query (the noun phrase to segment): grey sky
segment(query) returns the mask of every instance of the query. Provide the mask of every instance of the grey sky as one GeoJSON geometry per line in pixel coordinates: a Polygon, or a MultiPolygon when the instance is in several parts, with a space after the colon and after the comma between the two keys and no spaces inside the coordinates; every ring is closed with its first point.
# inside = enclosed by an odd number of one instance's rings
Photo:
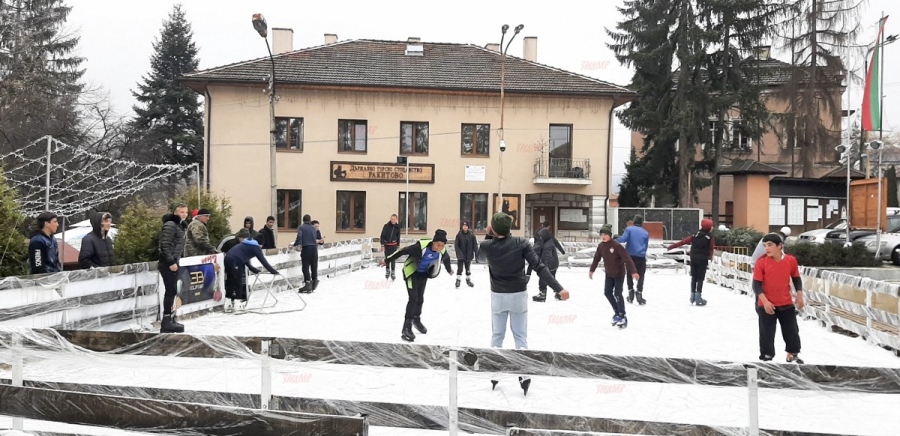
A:
{"type": "MultiPolygon", "coordinates": [[[[208,68],[267,55],[265,44],[252,28],[252,13],[264,13],[270,27],[293,28],[295,48],[322,45],[325,33],[336,33],[339,39],[374,39],[403,40],[414,35],[426,42],[470,43],[480,45],[499,41],[501,24],[524,24],[525,28],[509,49],[509,53],[522,57],[522,36],[538,36],[537,62],[623,85],[629,82],[631,71],[618,64],[605,44],[610,42],[603,29],[614,27],[620,16],[615,8],[621,1],[604,0],[593,2],[567,0],[551,2],[513,2],[460,0],[452,2],[393,1],[379,2],[352,0],[333,2],[274,0],[252,2],[233,0],[183,0],[182,4],[193,27],[195,40],[199,48],[200,68],[208,68]]],[[[109,91],[115,108],[119,113],[130,114],[134,100],[130,92],[148,71],[153,41],[159,34],[162,23],[177,0],[157,0],[142,2],[111,0],[69,0],[74,9],[68,23],[81,36],[79,54],[87,58],[86,80],[109,91]]],[[[900,122],[900,43],[885,49],[885,124],[887,131],[900,122]]],[[[900,34],[900,1],[869,0],[861,13],[867,28],[860,42],[874,39],[876,22],[882,13],[895,15],[887,22],[887,34],[900,34]]],[[[617,122],[614,138],[614,182],[616,190],[629,154],[630,132],[617,122]]],[[[851,107],[859,108],[862,97],[859,83],[850,91],[851,107]]]]}

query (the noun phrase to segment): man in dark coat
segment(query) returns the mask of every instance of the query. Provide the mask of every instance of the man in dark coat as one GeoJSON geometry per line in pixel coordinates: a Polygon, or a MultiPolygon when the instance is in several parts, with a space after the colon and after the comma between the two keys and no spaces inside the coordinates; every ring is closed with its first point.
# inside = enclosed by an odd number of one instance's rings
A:
{"type": "Polygon", "coordinates": [[[303,224],[298,229],[298,233],[293,247],[300,247],[302,272],[304,277],[304,285],[299,291],[303,293],[312,293],[317,287],[319,282],[317,278],[318,260],[318,249],[315,226],[311,222],[311,216],[307,214],[302,217],[303,224]]]}
{"type": "MultiPolygon", "coordinates": [[[[401,233],[397,214],[392,214],[389,221],[384,225],[380,236],[380,240],[384,253],[386,259],[390,257],[399,247],[401,233]]],[[[385,279],[390,278],[391,280],[395,280],[395,260],[391,260],[386,263],[385,279]]]]}
{"type": "Polygon", "coordinates": [[[461,229],[456,236],[454,243],[454,247],[457,260],[457,275],[455,284],[456,288],[460,287],[463,270],[465,268],[466,278],[466,282],[469,287],[474,287],[471,277],[471,263],[475,259],[478,246],[477,240],[474,234],[470,231],[468,222],[463,220],[461,229]]]}
{"type": "Polygon", "coordinates": [[[272,274],[278,274],[277,270],[268,263],[258,242],[253,239],[249,239],[249,231],[241,228],[236,235],[236,240],[241,241],[227,252],[224,258],[226,299],[226,312],[233,310],[235,306],[235,300],[240,300],[239,309],[246,308],[247,297],[246,280],[246,270],[250,270],[254,274],[259,274],[260,270],[251,265],[251,259],[256,258],[266,270],[272,274]],[[231,304],[227,305],[229,298],[231,304]]]}
{"type": "Polygon", "coordinates": [[[267,217],[267,218],[266,225],[258,232],[262,237],[261,249],[265,250],[277,248],[276,245],[274,225],[275,227],[275,218],[271,216],[267,217]]]}
{"type": "Polygon", "coordinates": [[[29,243],[29,262],[31,274],[36,274],[53,273],[62,271],[62,267],[58,255],[59,251],[57,242],[54,236],[59,226],[57,215],[51,212],[43,212],[37,217],[36,226],[29,243]]]}
{"type": "MultiPolygon", "coordinates": [[[[555,237],[549,227],[549,222],[545,222],[534,239],[534,250],[545,266],[550,270],[550,274],[555,278],[556,273],[559,267],[559,259],[557,254],[557,250],[564,255],[566,254],[564,249],[555,237]]],[[[546,302],[547,282],[542,279],[539,282],[539,294],[533,297],[533,300],[537,302],[546,302]]],[[[555,299],[561,300],[560,294],[555,293],[555,299]]]]}
{"type": "Polygon", "coordinates": [[[178,275],[179,263],[184,252],[186,225],[185,220],[188,214],[187,206],[179,203],[174,209],[172,214],[168,214],[163,217],[163,224],[160,234],[158,247],[159,251],[158,269],[163,280],[165,291],[163,303],[163,318],[161,322],[161,333],[180,333],[184,331],[184,326],[176,321],[173,312],[173,307],[177,292],[178,275]]]}
{"type": "Polygon", "coordinates": [[[83,238],[79,255],[79,267],[83,269],[96,268],[112,266],[114,263],[114,251],[113,244],[109,236],[112,220],[111,214],[104,212],[93,214],[90,219],[90,223],[92,227],[92,231],[83,238]]]}

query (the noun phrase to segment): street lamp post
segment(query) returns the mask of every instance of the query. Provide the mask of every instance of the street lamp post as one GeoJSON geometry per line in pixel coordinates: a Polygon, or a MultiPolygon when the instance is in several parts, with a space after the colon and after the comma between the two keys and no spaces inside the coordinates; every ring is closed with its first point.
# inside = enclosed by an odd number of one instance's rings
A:
{"type": "Polygon", "coordinates": [[[843,144],[836,147],[835,150],[842,155],[842,160],[845,160],[847,168],[846,177],[846,199],[845,203],[846,215],[845,217],[846,221],[846,244],[850,245],[850,197],[851,175],[851,155],[852,157],[854,147],[851,145],[845,145],[843,144]]]}
{"type": "Polygon", "coordinates": [[[514,32],[506,46],[502,45],[510,25],[504,24],[501,29],[502,33],[501,40],[499,48],[501,52],[501,76],[500,99],[500,114],[501,118],[499,131],[500,145],[500,168],[498,180],[498,198],[502,207],[503,201],[503,190],[502,186],[503,170],[503,154],[506,150],[506,146],[504,138],[504,114],[505,92],[505,62],[506,54],[510,45],[515,37],[525,26],[521,24],[514,28],[514,32]]]}
{"type": "MultiPolygon", "coordinates": [[[[276,166],[276,133],[275,110],[276,93],[275,90],[275,64],[273,55],[267,37],[267,22],[262,14],[254,14],[252,19],[253,27],[265,41],[270,58],[271,64],[271,73],[269,79],[269,104],[270,114],[269,118],[270,132],[270,215],[277,218],[277,189],[276,166]]],[[[274,234],[277,244],[277,230],[274,234]]]]}
{"type": "Polygon", "coordinates": [[[873,141],[869,143],[868,147],[873,150],[878,150],[879,154],[878,165],[878,187],[877,214],[876,247],[875,259],[880,259],[882,224],[882,210],[883,206],[882,201],[882,183],[883,185],[881,168],[883,151],[883,141],[873,141]]]}

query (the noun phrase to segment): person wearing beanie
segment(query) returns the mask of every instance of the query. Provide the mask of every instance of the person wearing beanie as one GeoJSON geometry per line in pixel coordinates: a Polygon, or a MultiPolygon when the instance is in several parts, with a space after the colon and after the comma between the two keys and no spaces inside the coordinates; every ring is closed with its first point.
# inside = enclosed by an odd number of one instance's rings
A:
{"type": "Polygon", "coordinates": [[[240,242],[227,252],[224,257],[225,279],[226,298],[225,311],[230,312],[236,308],[235,300],[239,301],[237,305],[238,310],[246,309],[247,299],[247,286],[246,273],[247,269],[254,274],[259,274],[260,270],[254,267],[250,262],[255,257],[270,274],[277,275],[278,271],[269,264],[263,253],[261,246],[257,240],[250,237],[249,229],[243,228],[238,232],[237,237],[240,242]]]}
{"type": "MultiPolygon", "coordinates": [[[[555,278],[559,265],[558,251],[564,255],[566,254],[564,249],[551,231],[549,222],[544,222],[534,238],[534,251],[545,265],[550,269],[550,272],[555,278]]],[[[546,302],[547,284],[544,280],[539,280],[539,294],[532,297],[533,301],[542,302],[546,302]]],[[[525,276],[530,277],[531,270],[530,266],[525,276]]],[[[561,300],[560,294],[556,293],[556,300],[561,300]]]]}
{"type": "MultiPolygon", "coordinates": [[[[751,266],[755,266],[756,262],[765,255],[765,247],[764,238],[761,238],[756,247],[751,257],[751,266]]],[[[787,237],[792,233],[790,227],[785,226],[781,228],[779,233],[782,237],[785,242],[787,241],[787,237]]]]}
{"type": "Polygon", "coordinates": [[[626,272],[635,280],[641,280],[636,270],[634,263],[623,246],[612,238],[612,225],[606,224],[599,231],[601,239],[593,258],[589,272],[589,278],[593,280],[593,275],[602,258],[604,265],[605,277],[604,293],[614,311],[614,316],[612,320],[612,325],[624,330],[628,324],[622,292],[626,272]]]}
{"type": "Polygon", "coordinates": [[[639,305],[643,305],[647,303],[643,296],[643,291],[646,269],[646,254],[649,243],[649,233],[642,227],[643,221],[643,215],[637,215],[632,219],[633,225],[626,228],[624,232],[616,241],[620,244],[624,244],[627,252],[635,265],[636,270],[640,277],[637,281],[637,291],[635,294],[635,289],[634,282],[631,275],[627,275],[627,281],[628,291],[627,301],[630,303],[637,299],[639,305]]]}
{"type": "Polygon", "coordinates": [[[769,361],[773,359],[775,354],[774,342],[776,331],[776,324],[780,324],[787,352],[786,362],[791,363],[804,364],[799,356],[801,344],[796,313],[804,308],[803,285],[796,258],[783,252],[783,239],[779,234],[769,233],[762,238],[765,248],[765,255],[758,260],[753,271],[752,288],[757,299],[757,308],[759,332],[760,360],[769,361]],[[791,290],[791,283],[796,291],[796,297],[792,299],[791,290]]]}
{"type": "MultiPolygon", "coordinates": [[[[551,273],[549,268],[543,264],[529,242],[522,238],[509,236],[513,218],[501,211],[492,217],[488,231],[491,239],[483,241],[479,249],[486,259],[489,269],[491,292],[492,332],[491,347],[503,347],[508,321],[517,349],[528,349],[527,328],[528,300],[525,270],[527,265],[556,292],[560,294],[562,300],[568,299],[569,294],[551,273]]],[[[519,377],[519,382],[526,395],[531,382],[530,377],[519,377]]],[[[493,386],[497,384],[497,380],[492,380],[493,386]]]]}
{"type": "Polygon", "coordinates": [[[477,239],[474,234],[470,231],[468,221],[463,221],[460,229],[455,238],[454,245],[457,261],[457,275],[455,285],[457,289],[460,287],[463,270],[465,268],[466,278],[466,282],[469,287],[474,287],[474,283],[471,280],[471,262],[475,260],[478,247],[477,239]]]}
{"type": "Polygon", "coordinates": [[[58,217],[55,213],[49,212],[44,212],[38,215],[35,228],[30,239],[28,250],[29,254],[29,258],[30,274],[36,274],[53,273],[62,271],[62,267],[58,256],[59,251],[57,242],[54,236],[59,226],[58,217]]]}
{"type": "Polygon", "coordinates": [[[401,337],[405,341],[411,342],[415,340],[415,335],[412,330],[413,326],[422,334],[426,334],[427,330],[421,321],[421,316],[426,285],[429,278],[436,278],[440,272],[440,262],[444,265],[447,272],[452,276],[453,272],[450,257],[446,251],[447,235],[445,230],[438,229],[432,238],[424,238],[402,249],[395,251],[379,261],[379,266],[384,266],[402,256],[407,256],[402,271],[408,294],[408,301],[406,307],[401,337]]]}
{"type": "Polygon", "coordinates": [[[114,265],[114,248],[109,233],[112,223],[112,217],[110,213],[104,212],[99,212],[92,215],[90,219],[90,223],[92,227],[92,231],[83,238],[79,252],[79,267],[85,269],[106,267],[114,265]]]}
{"type": "Polygon", "coordinates": [[[184,246],[184,257],[201,256],[218,253],[215,247],[211,244],[207,224],[210,218],[211,212],[204,208],[199,210],[197,216],[187,225],[186,238],[184,246]]]}
{"type": "Polygon", "coordinates": [[[709,262],[713,260],[715,241],[711,233],[713,224],[712,220],[704,218],[701,222],[701,228],[696,234],[689,236],[676,243],[669,246],[668,251],[687,244],[691,244],[689,259],[690,257],[691,285],[691,296],[690,303],[700,306],[704,306],[708,303],[702,296],[702,288],[709,262]]]}

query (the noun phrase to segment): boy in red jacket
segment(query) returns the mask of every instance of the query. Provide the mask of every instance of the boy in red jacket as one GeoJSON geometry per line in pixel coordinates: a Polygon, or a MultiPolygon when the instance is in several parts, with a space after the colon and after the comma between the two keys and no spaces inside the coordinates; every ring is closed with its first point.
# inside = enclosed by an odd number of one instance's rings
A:
{"type": "Polygon", "coordinates": [[[804,308],[804,302],[798,264],[794,257],[782,252],[783,241],[780,235],[771,232],[762,239],[766,255],[757,260],[753,274],[753,289],[757,299],[757,311],[759,318],[759,332],[760,360],[771,361],[776,353],[774,346],[776,323],[780,323],[783,338],[786,345],[787,363],[804,363],[798,356],[801,346],[796,312],[804,308]],[[796,306],[791,294],[791,281],[796,289],[796,306]]]}
{"type": "Polygon", "coordinates": [[[605,294],[614,311],[614,316],[611,324],[620,328],[626,328],[628,323],[626,316],[622,291],[626,272],[631,275],[634,280],[639,280],[640,276],[637,272],[631,257],[622,245],[612,239],[612,229],[610,225],[604,225],[600,231],[601,241],[595,253],[590,269],[589,278],[593,279],[593,274],[602,258],[606,275],[605,286],[605,294]]]}

